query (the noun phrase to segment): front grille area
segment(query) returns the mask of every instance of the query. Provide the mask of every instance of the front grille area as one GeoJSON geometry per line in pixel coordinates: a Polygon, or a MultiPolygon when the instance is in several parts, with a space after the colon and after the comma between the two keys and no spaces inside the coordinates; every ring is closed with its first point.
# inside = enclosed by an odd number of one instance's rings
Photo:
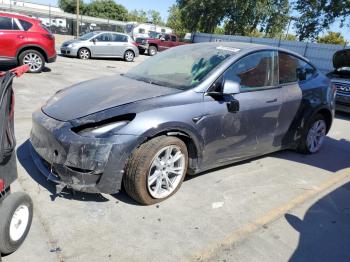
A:
{"type": "Polygon", "coordinates": [[[337,90],[337,94],[344,95],[350,95],[350,82],[348,83],[334,82],[332,83],[336,86],[337,90]]]}

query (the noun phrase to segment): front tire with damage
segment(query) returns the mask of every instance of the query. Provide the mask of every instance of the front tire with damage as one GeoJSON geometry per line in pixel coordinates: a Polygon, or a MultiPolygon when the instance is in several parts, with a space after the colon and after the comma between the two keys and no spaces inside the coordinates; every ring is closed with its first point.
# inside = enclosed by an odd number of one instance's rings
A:
{"type": "Polygon", "coordinates": [[[187,148],[184,142],[176,137],[165,136],[161,136],[152,139],[143,144],[133,152],[126,166],[125,173],[123,180],[125,189],[129,196],[138,202],[145,205],[151,205],[162,201],[174,195],[180,188],[187,171],[188,161],[188,153],[187,148]]]}

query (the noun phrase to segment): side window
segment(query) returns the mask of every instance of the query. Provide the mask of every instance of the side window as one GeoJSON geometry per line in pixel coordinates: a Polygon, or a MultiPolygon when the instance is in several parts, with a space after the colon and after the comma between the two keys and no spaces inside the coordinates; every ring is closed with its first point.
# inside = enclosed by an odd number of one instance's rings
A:
{"type": "Polygon", "coordinates": [[[164,38],[165,38],[165,41],[170,41],[170,35],[166,34],[164,38]]]}
{"type": "Polygon", "coordinates": [[[6,17],[0,17],[0,30],[13,30],[13,22],[12,18],[6,17]]]}
{"type": "Polygon", "coordinates": [[[172,42],[176,42],[177,40],[176,36],[172,35],[171,36],[171,40],[172,42]]]}
{"type": "Polygon", "coordinates": [[[111,42],[112,40],[111,34],[107,33],[104,33],[99,35],[96,37],[96,40],[99,42],[111,42]]]}
{"type": "Polygon", "coordinates": [[[32,24],[29,22],[19,19],[20,22],[24,30],[27,31],[32,27],[32,24]]]}
{"type": "Polygon", "coordinates": [[[312,78],[316,72],[316,69],[312,66],[306,62],[302,60],[298,59],[297,75],[298,81],[303,81],[308,80],[312,78]]]}
{"type": "Polygon", "coordinates": [[[116,42],[128,42],[128,37],[124,35],[117,34],[113,34],[113,41],[116,42]]]}
{"type": "Polygon", "coordinates": [[[297,75],[298,59],[295,57],[286,53],[280,52],[279,55],[279,83],[281,84],[292,83],[297,81],[297,75]]]}
{"type": "Polygon", "coordinates": [[[229,70],[225,73],[225,77],[240,84],[242,91],[255,90],[260,88],[276,86],[278,77],[277,58],[277,52],[271,51],[261,51],[249,55],[241,59],[237,62],[233,64],[229,70]]]}

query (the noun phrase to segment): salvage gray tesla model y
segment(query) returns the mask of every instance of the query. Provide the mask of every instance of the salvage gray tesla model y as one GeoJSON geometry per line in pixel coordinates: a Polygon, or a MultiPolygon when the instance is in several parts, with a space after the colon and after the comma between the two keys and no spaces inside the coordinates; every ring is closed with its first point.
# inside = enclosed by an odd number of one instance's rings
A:
{"type": "Polygon", "coordinates": [[[141,204],[152,204],[168,198],[178,190],[186,174],[195,174],[209,169],[284,149],[293,149],[306,153],[314,153],[319,150],[331,126],[334,113],[335,90],[328,79],[308,61],[299,55],[272,47],[238,43],[201,43],[174,48],[149,59],[124,74],[87,81],[59,91],[39,110],[33,114],[33,126],[30,139],[33,158],[40,170],[51,180],[65,187],[86,192],[117,193],[124,186],[127,193],[141,204]]]}

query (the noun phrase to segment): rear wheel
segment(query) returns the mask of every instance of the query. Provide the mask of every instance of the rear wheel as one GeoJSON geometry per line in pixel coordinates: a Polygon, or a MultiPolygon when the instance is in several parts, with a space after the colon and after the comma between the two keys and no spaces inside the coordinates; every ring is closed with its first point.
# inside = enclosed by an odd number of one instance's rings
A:
{"type": "Polygon", "coordinates": [[[180,188],[187,171],[188,159],[188,155],[187,148],[183,141],[175,137],[159,136],[143,144],[137,149],[133,153],[127,165],[125,175],[123,180],[125,189],[129,196],[131,197],[141,204],[150,205],[160,202],[168,198],[177,192],[180,188]]]}
{"type": "Polygon", "coordinates": [[[22,244],[28,233],[31,225],[33,213],[33,206],[32,201],[28,195],[24,193],[13,193],[8,196],[4,199],[0,205],[0,253],[5,254],[9,254],[17,250],[21,244],[22,244]]]}
{"type": "Polygon", "coordinates": [[[35,50],[24,50],[19,56],[19,61],[20,65],[28,65],[29,67],[29,71],[27,72],[34,73],[40,73],[43,69],[45,65],[45,60],[42,54],[39,52],[35,50]]]}
{"type": "Polygon", "coordinates": [[[321,114],[318,114],[312,118],[306,126],[304,131],[303,132],[299,147],[299,151],[306,154],[312,154],[318,152],[322,146],[327,132],[327,125],[325,119],[321,114]]]}
{"type": "Polygon", "coordinates": [[[90,59],[91,55],[90,51],[86,48],[83,48],[79,49],[78,53],[78,57],[83,60],[85,60],[90,59]]]}
{"type": "Polygon", "coordinates": [[[135,55],[133,51],[129,50],[127,50],[124,55],[124,60],[128,62],[130,62],[134,61],[134,59],[135,55]]]}
{"type": "Polygon", "coordinates": [[[158,51],[156,46],[150,46],[148,50],[148,54],[151,56],[152,56],[156,55],[158,51]]]}

